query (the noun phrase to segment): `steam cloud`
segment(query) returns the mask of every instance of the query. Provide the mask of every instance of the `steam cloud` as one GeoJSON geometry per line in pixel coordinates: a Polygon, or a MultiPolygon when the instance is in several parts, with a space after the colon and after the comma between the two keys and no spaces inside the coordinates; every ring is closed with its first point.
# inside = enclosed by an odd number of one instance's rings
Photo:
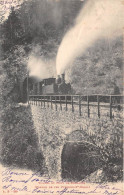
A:
{"type": "Polygon", "coordinates": [[[53,77],[55,73],[54,72],[54,64],[53,66],[54,62],[52,60],[46,61],[48,62],[42,61],[44,60],[40,57],[33,55],[32,54],[29,58],[28,63],[29,75],[41,80],[46,78],[53,77]]]}
{"type": "Polygon", "coordinates": [[[67,33],[64,37],[59,48],[56,60],[56,64],[57,74],[60,74],[64,72],[67,67],[71,64],[76,57],[78,57],[83,54],[83,52],[97,40],[97,39],[102,38],[110,38],[118,36],[122,34],[123,22],[124,15],[123,12],[123,2],[120,0],[89,0],[82,9],[75,22],[75,26],[67,32],[67,33]]]}

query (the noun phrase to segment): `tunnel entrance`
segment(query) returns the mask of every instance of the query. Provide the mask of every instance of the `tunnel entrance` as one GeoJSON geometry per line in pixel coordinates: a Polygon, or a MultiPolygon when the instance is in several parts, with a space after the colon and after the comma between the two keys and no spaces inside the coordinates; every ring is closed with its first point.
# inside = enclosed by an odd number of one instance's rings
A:
{"type": "MultiPolygon", "coordinates": [[[[75,140],[77,141],[72,140],[68,141],[70,140],[68,139],[63,148],[61,159],[62,173],[62,178],[69,181],[79,181],[83,179],[95,171],[100,168],[100,155],[99,155],[97,147],[93,146],[93,144],[91,144],[83,140],[75,140]]],[[[81,139],[80,134],[80,132],[78,136],[77,130],[76,133],[77,134],[79,139],[81,139]]],[[[72,133],[73,135],[75,134],[73,133],[72,133]]],[[[70,135],[71,137],[73,136],[71,135],[70,135]]],[[[74,137],[73,138],[74,140],[74,137]]]]}
{"type": "Polygon", "coordinates": [[[23,91],[22,102],[25,103],[27,102],[27,96],[28,98],[27,93],[27,79],[26,77],[23,83],[23,91]]]}
{"type": "Polygon", "coordinates": [[[28,96],[33,89],[33,84],[35,79],[31,77],[27,78],[27,76],[23,82],[22,87],[22,98],[21,98],[23,103],[26,103],[28,100],[28,96]]]}

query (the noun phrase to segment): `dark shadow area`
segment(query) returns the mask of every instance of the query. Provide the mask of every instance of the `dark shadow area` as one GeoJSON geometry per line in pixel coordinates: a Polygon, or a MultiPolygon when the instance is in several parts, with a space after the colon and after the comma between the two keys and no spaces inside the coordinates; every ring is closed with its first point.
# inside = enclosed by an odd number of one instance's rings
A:
{"type": "Polygon", "coordinates": [[[77,142],[71,141],[73,142],[67,142],[64,146],[62,153],[62,160],[61,158],[62,166],[62,178],[68,180],[80,181],[81,180],[95,171],[100,168],[100,156],[98,155],[97,148],[90,144],[83,141],[77,142]]]}
{"type": "Polygon", "coordinates": [[[28,78],[26,77],[23,83],[22,94],[22,96],[21,100],[22,98],[22,103],[26,103],[28,100],[28,94],[31,93],[29,92],[33,90],[33,83],[35,82],[35,78],[31,77],[28,78]]]}
{"type": "Polygon", "coordinates": [[[28,93],[27,84],[27,79],[26,77],[23,83],[23,89],[22,102],[25,103],[27,102],[27,96],[28,98],[27,93],[28,93]]]}
{"type": "Polygon", "coordinates": [[[8,166],[16,167],[20,168],[24,168],[32,170],[40,170],[41,173],[44,173],[44,157],[42,151],[41,151],[39,146],[38,137],[34,128],[34,125],[32,119],[30,106],[19,106],[17,107],[4,108],[4,113],[2,117],[2,138],[3,136],[2,143],[1,160],[3,165],[8,166]]]}

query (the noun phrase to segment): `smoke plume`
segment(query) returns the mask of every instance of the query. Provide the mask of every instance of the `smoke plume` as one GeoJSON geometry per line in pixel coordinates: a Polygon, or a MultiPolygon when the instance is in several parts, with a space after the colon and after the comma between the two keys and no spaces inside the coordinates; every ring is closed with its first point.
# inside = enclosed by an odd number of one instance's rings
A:
{"type": "Polygon", "coordinates": [[[49,61],[44,60],[40,57],[32,55],[29,58],[28,62],[29,76],[31,76],[36,77],[36,78],[41,80],[46,78],[53,77],[55,74],[55,70],[54,72],[55,68],[54,66],[55,62],[52,60],[47,60],[49,61]]]}
{"type": "Polygon", "coordinates": [[[122,0],[90,0],[86,2],[85,6],[84,6],[76,19],[74,27],[70,29],[64,37],[59,48],[57,56],[56,63],[57,74],[59,74],[63,73],[66,68],[71,64],[72,64],[73,60],[83,54],[84,51],[89,47],[98,39],[103,38],[107,38],[109,39],[118,36],[122,34],[123,22],[124,15],[123,12],[123,4],[122,0]]]}

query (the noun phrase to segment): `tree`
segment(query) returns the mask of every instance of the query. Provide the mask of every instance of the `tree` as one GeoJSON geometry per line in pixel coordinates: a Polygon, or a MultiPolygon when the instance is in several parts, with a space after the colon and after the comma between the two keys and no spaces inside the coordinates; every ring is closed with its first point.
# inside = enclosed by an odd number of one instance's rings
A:
{"type": "Polygon", "coordinates": [[[23,31],[21,23],[17,13],[16,12],[12,6],[10,14],[7,20],[3,23],[2,28],[3,26],[3,31],[2,31],[4,34],[4,49],[9,49],[10,47],[19,43],[23,36],[23,31]]]}

